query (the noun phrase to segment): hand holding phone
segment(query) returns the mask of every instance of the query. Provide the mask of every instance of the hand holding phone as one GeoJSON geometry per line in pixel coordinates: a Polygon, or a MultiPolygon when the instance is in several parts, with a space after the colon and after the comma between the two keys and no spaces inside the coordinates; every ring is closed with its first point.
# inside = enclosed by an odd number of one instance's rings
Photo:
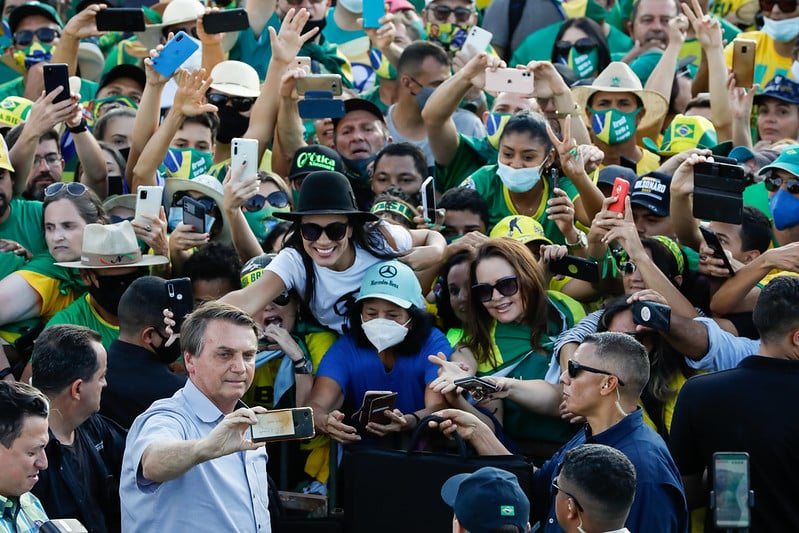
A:
{"type": "Polygon", "coordinates": [[[424,216],[433,225],[437,224],[437,217],[436,202],[434,178],[433,176],[429,176],[422,184],[422,201],[424,216]]]}
{"type": "Polygon", "coordinates": [[[671,310],[669,306],[650,301],[635,301],[632,306],[633,320],[635,324],[646,326],[659,331],[670,332],[670,316],[671,310]]]}
{"type": "Polygon", "coordinates": [[[715,257],[723,260],[724,266],[729,271],[730,276],[734,276],[735,273],[727,255],[722,246],[717,234],[712,230],[704,226],[699,225],[699,229],[706,243],[713,251],[713,257],[715,257]]]}
{"type": "Polygon", "coordinates": [[[370,422],[381,424],[387,424],[391,422],[385,413],[394,409],[398,393],[390,391],[367,391],[364,395],[363,401],[361,407],[353,416],[362,426],[366,426],[370,422]]]}
{"type": "Polygon", "coordinates": [[[374,28],[376,29],[381,27],[380,19],[385,16],[385,4],[383,0],[365,0],[363,3],[363,10],[362,14],[363,20],[363,28],[374,28]]]}
{"type": "Polygon", "coordinates": [[[199,47],[184,31],[179,31],[164,47],[156,58],[152,59],[153,68],[159,73],[167,78],[171,77],[177,70],[199,47]]]}
{"type": "Polygon", "coordinates": [[[567,255],[559,259],[548,263],[549,269],[552,274],[558,274],[586,281],[590,283],[598,283],[600,278],[598,262],[575,256],[567,255]]]}
{"type": "Polygon", "coordinates": [[[231,173],[244,166],[239,175],[239,179],[242,180],[257,174],[258,170],[258,139],[237,138],[233,138],[231,142],[231,173]]]}
{"type": "Polygon", "coordinates": [[[148,225],[149,221],[146,217],[153,219],[159,217],[162,204],[163,192],[163,187],[159,186],[140,186],[137,191],[135,215],[134,220],[143,225],[148,225]]]}
{"type": "Polygon", "coordinates": [[[183,197],[183,223],[193,228],[193,231],[199,233],[205,233],[210,228],[206,228],[205,220],[206,212],[204,205],[202,203],[187,195],[183,197]]]}
{"type": "Polygon", "coordinates": [[[176,325],[172,328],[174,333],[179,333],[183,322],[185,318],[193,309],[194,305],[192,283],[190,278],[185,277],[170,280],[166,280],[165,285],[167,301],[167,307],[173,314],[173,319],[176,325]]]}
{"type": "Polygon", "coordinates": [[[203,29],[208,34],[216,34],[220,33],[241,31],[249,28],[249,20],[245,8],[234,8],[236,9],[222,10],[205,14],[202,19],[203,29]]]}
{"type": "Polygon", "coordinates": [[[534,94],[534,78],[531,71],[511,68],[503,68],[495,69],[487,68],[485,72],[485,90],[496,93],[503,92],[508,92],[531,96],[534,94]]]}
{"type": "Polygon", "coordinates": [[[109,7],[98,12],[95,18],[98,31],[142,32],[145,31],[146,27],[143,8],[127,8],[123,7],[117,8],[109,7]]]}
{"type": "Polygon", "coordinates": [[[613,184],[611,197],[612,195],[618,199],[608,206],[608,210],[619,213],[624,213],[625,206],[625,202],[629,192],[630,182],[621,177],[616,177],[613,184]]]}
{"type": "Polygon", "coordinates": [[[252,426],[252,442],[274,442],[290,440],[306,440],[315,436],[313,414],[310,406],[290,409],[278,409],[256,414],[258,421],[256,425],[252,426]]]}
{"type": "Polygon", "coordinates": [[[453,382],[456,386],[460,387],[469,393],[476,402],[482,401],[487,395],[498,391],[499,387],[490,382],[474,376],[470,376],[471,377],[457,379],[453,382]]]}
{"type": "Polygon", "coordinates": [[[48,94],[55,90],[56,88],[61,87],[62,91],[54,98],[53,103],[58,103],[69,99],[71,95],[68,70],[68,65],[64,63],[54,63],[43,65],[43,73],[45,92],[48,94]]]}

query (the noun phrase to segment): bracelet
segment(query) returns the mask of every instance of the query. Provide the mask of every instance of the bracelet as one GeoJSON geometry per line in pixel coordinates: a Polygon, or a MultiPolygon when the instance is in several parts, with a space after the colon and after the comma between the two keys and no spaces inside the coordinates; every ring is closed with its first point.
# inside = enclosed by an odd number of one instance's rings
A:
{"type": "Polygon", "coordinates": [[[411,413],[406,413],[415,418],[415,422],[417,426],[421,421],[421,418],[414,412],[409,412],[411,413]]]}
{"type": "Polygon", "coordinates": [[[80,123],[74,127],[66,126],[68,131],[74,134],[85,132],[87,131],[87,122],[85,117],[82,117],[80,123]]]}

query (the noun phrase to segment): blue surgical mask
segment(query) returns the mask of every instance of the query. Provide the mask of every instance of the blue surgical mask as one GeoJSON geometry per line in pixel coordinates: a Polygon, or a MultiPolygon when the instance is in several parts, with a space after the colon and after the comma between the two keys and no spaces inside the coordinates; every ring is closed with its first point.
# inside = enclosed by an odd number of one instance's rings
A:
{"type": "Polygon", "coordinates": [[[793,41],[799,34],[799,25],[796,18],[792,18],[780,20],[775,20],[768,17],[764,17],[762,31],[776,41],[785,43],[793,41]]]}
{"type": "Polygon", "coordinates": [[[502,163],[498,162],[497,174],[500,178],[502,182],[510,191],[520,193],[530,191],[541,179],[540,167],[533,167],[516,169],[502,163]]]}
{"type": "Polygon", "coordinates": [[[799,198],[798,198],[784,189],[780,188],[769,200],[769,205],[773,218],[776,229],[781,231],[799,225],[799,198]]]}

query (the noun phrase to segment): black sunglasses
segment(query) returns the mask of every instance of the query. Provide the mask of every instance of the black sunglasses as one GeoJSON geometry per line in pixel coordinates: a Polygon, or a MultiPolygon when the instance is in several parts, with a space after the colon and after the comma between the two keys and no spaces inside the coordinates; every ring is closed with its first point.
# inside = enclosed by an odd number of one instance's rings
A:
{"type": "Polygon", "coordinates": [[[44,191],[45,197],[55,196],[65,188],[67,193],[73,197],[77,197],[82,195],[86,192],[87,188],[84,184],[77,182],[57,182],[46,187],[44,191]]]}
{"type": "Polygon", "coordinates": [[[255,101],[255,98],[247,97],[230,96],[225,94],[217,93],[207,93],[206,96],[207,100],[212,104],[220,108],[224,106],[229,102],[231,103],[231,107],[236,111],[243,112],[250,110],[255,101]]]}
{"type": "Polygon", "coordinates": [[[797,6],[797,0],[780,0],[776,1],[772,0],[760,0],[760,6],[761,10],[765,13],[770,13],[775,5],[779,7],[780,11],[784,13],[791,13],[796,10],[797,6]]]}
{"type": "Polygon", "coordinates": [[[282,208],[287,206],[289,202],[289,198],[286,192],[280,191],[275,191],[266,196],[259,194],[257,194],[247,200],[243,207],[247,212],[255,212],[262,209],[266,203],[275,208],[282,208]]]}
{"type": "Polygon", "coordinates": [[[15,45],[24,46],[30,45],[33,41],[34,35],[39,42],[47,44],[53,43],[55,39],[60,36],[60,31],[52,28],[40,28],[36,30],[22,30],[18,31],[13,34],[13,40],[15,45]]]}
{"type": "Polygon", "coordinates": [[[456,22],[463,23],[467,22],[474,12],[470,9],[465,7],[458,7],[454,9],[444,5],[435,5],[437,6],[427,7],[428,10],[432,11],[435,19],[440,22],[445,22],[449,19],[450,15],[454,13],[456,22]]]}
{"type": "Polygon", "coordinates": [[[579,39],[574,43],[562,40],[555,43],[554,47],[558,56],[567,57],[571,48],[573,48],[580,54],[586,54],[597,48],[598,44],[588,37],[579,39]]]}
{"type": "Polygon", "coordinates": [[[559,487],[557,483],[558,483],[559,476],[556,476],[552,482],[552,489],[553,487],[552,496],[555,497],[559,491],[564,494],[573,501],[580,512],[585,512],[584,509],[579,502],[576,497],[559,487]]]}
{"type": "Polygon", "coordinates": [[[780,189],[781,185],[785,183],[788,192],[792,194],[799,194],[799,179],[795,178],[789,178],[787,179],[769,174],[765,178],[764,185],[768,192],[774,192],[780,189]]]}
{"type": "Polygon", "coordinates": [[[619,264],[619,269],[623,275],[631,275],[638,269],[635,263],[631,261],[624,261],[619,264]]]}
{"type": "Polygon", "coordinates": [[[300,225],[300,232],[303,239],[313,242],[318,240],[324,232],[331,241],[340,241],[345,237],[348,228],[348,224],[343,222],[334,222],[325,226],[324,227],[314,223],[304,223],[300,225]]]}
{"type": "Polygon", "coordinates": [[[472,296],[481,302],[487,302],[492,299],[494,290],[495,289],[503,296],[511,296],[517,293],[519,288],[517,276],[506,276],[508,277],[501,278],[493,285],[485,283],[476,284],[472,286],[472,296]]]}
{"type": "Polygon", "coordinates": [[[573,379],[577,377],[581,371],[585,371],[591,373],[613,376],[617,378],[618,382],[622,387],[626,384],[616,375],[610,372],[581,364],[571,359],[567,363],[567,369],[569,377],[573,379]]]}
{"type": "Polygon", "coordinates": [[[271,301],[276,305],[282,307],[286,305],[290,302],[290,296],[288,291],[284,291],[279,295],[271,301]]]}

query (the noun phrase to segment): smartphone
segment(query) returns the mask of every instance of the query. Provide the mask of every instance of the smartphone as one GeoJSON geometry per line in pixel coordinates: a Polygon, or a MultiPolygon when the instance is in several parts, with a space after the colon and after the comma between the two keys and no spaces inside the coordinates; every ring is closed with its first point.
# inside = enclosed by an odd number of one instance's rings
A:
{"type": "Polygon", "coordinates": [[[360,425],[365,426],[370,422],[374,422],[380,424],[386,424],[390,422],[384,413],[394,409],[397,396],[397,392],[387,391],[366,391],[363,400],[361,407],[353,414],[353,418],[358,421],[360,425]]]}
{"type": "Polygon", "coordinates": [[[695,218],[702,220],[714,220],[734,224],[740,224],[743,216],[743,192],[746,185],[745,170],[733,160],[714,156],[714,161],[699,163],[694,167],[694,189],[693,214],[695,218]]]}
{"type": "Polygon", "coordinates": [[[534,77],[530,71],[510,68],[499,69],[493,70],[489,68],[485,72],[485,90],[496,93],[503,92],[507,92],[528,95],[534,95],[534,77]]]}
{"type": "Polygon", "coordinates": [[[257,414],[258,423],[252,426],[252,441],[257,442],[274,442],[292,440],[306,440],[314,437],[315,433],[312,409],[308,406],[290,409],[279,409],[257,414]]]}
{"type": "Polygon", "coordinates": [[[422,202],[424,215],[432,224],[436,224],[437,215],[436,206],[435,185],[433,176],[429,176],[422,184],[422,202]]]}
{"type": "Polygon", "coordinates": [[[310,73],[312,68],[311,63],[311,58],[308,56],[296,56],[293,63],[295,68],[300,68],[304,70],[308,73],[310,73]]]}
{"type": "Polygon", "coordinates": [[[492,33],[478,26],[473,26],[470,30],[464,43],[460,50],[466,51],[468,53],[478,54],[487,50],[490,45],[493,35],[492,33]],[[472,50],[466,50],[467,46],[471,46],[472,50]]]}
{"type": "Polygon", "coordinates": [[[150,222],[144,216],[155,218],[159,216],[162,203],[163,191],[163,187],[159,186],[139,186],[136,199],[135,220],[139,223],[146,225],[150,222]]]}
{"type": "Polygon", "coordinates": [[[244,165],[246,165],[240,175],[240,180],[257,174],[258,170],[258,139],[233,138],[231,142],[231,169],[235,170],[244,165]]]}
{"type": "Polygon", "coordinates": [[[184,31],[179,31],[164,47],[158,56],[152,60],[154,69],[162,75],[166,77],[171,77],[177,70],[192,54],[199,49],[199,45],[194,42],[184,31]]]}
{"type": "Polygon", "coordinates": [[[207,230],[205,226],[205,219],[206,211],[202,203],[187,195],[183,197],[183,223],[193,227],[195,232],[201,233],[205,233],[207,230]]]}
{"type": "Polygon", "coordinates": [[[97,13],[96,18],[97,29],[101,31],[140,32],[145,31],[145,21],[143,9],[139,8],[113,8],[109,7],[97,13]]]}
{"type": "Polygon", "coordinates": [[[173,320],[177,323],[173,329],[174,333],[179,333],[186,316],[192,311],[194,307],[193,292],[191,279],[187,277],[166,280],[165,285],[167,300],[167,307],[173,314],[173,320]]]}
{"type": "Polygon", "coordinates": [[[385,4],[383,0],[367,0],[363,2],[363,28],[380,28],[382,24],[378,21],[385,15],[385,4]]]}
{"type": "Polygon", "coordinates": [[[566,255],[560,259],[552,261],[548,264],[551,273],[563,275],[593,283],[598,283],[600,279],[599,267],[597,262],[587,259],[570,255],[566,255]]]}
{"type": "Polygon", "coordinates": [[[212,34],[240,31],[249,28],[249,20],[245,8],[236,8],[228,10],[222,10],[205,14],[202,19],[203,28],[207,34],[212,34]]]}
{"type": "Polygon", "coordinates": [[[608,211],[623,213],[625,208],[625,202],[629,192],[630,182],[621,177],[616,177],[613,184],[611,196],[614,196],[618,199],[608,207],[608,211]]]}
{"type": "Polygon", "coordinates": [[[705,241],[710,248],[713,249],[713,256],[722,259],[725,267],[729,271],[730,276],[734,276],[735,273],[727,255],[724,250],[715,232],[708,228],[700,225],[699,229],[705,241]]]}
{"type": "Polygon", "coordinates": [[[298,95],[302,96],[309,92],[322,93],[330,93],[329,96],[341,96],[343,88],[340,74],[311,74],[303,78],[298,78],[296,82],[296,90],[298,95]]]}
{"type": "Polygon", "coordinates": [[[43,73],[45,92],[49,94],[58,87],[64,88],[53,100],[55,104],[69,99],[71,94],[69,81],[68,66],[64,63],[56,63],[54,64],[45,64],[43,67],[43,73]]]}
{"type": "Polygon", "coordinates": [[[553,189],[560,188],[560,182],[559,184],[560,177],[560,173],[558,169],[553,167],[550,171],[551,181],[552,179],[552,185],[553,189]]]}
{"type": "Polygon", "coordinates": [[[470,377],[457,379],[453,383],[456,385],[469,392],[469,393],[476,402],[480,402],[489,394],[500,390],[497,386],[485,380],[471,375],[470,377]]]}
{"type": "Polygon", "coordinates": [[[733,54],[732,65],[735,81],[735,87],[751,88],[754,82],[755,58],[757,44],[755,40],[739,39],[733,40],[733,54]]]}
{"type": "Polygon", "coordinates": [[[656,330],[666,332],[670,331],[670,307],[665,305],[650,301],[635,301],[632,306],[633,320],[635,324],[646,326],[656,330]]]}
{"type": "Polygon", "coordinates": [[[714,515],[714,525],[718,528],[748,528],[750,524],[750,507],[753,498],[750,491],[749,464],[749,454],[745,452],[715,452],[713,456],[713,489],[711,497],[711,505],[714,515]]]}
{"type": "Polygon", "coordinates": [[[108,176],[107,180],[108,188],[108,196],[116,195],[120,195],[124,194],[123,181],[122,176],[108,176]]]}

